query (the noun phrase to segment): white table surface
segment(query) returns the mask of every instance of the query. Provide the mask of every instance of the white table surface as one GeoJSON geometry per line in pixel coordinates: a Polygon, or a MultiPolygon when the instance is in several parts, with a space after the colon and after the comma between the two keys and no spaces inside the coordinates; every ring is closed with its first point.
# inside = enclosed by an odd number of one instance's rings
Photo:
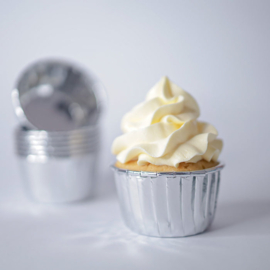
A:
{"type": "Polygon", "coordinates": [[[200,235],[183,238],[166,238],[162,239],[137,235],[126,228],[121,219],[116,196],[112,194],[80,203],[58,206],[31,203],[22,197],[16,201],[7,201],[0,204],[0,269],[6,270],[21,269],[67,269],[204,269],[259,269],[270,269],[270,203],[261,201],[253,202],[243,201],[219,202],[216,218],[211,228],[206,232],[200,235]]]}

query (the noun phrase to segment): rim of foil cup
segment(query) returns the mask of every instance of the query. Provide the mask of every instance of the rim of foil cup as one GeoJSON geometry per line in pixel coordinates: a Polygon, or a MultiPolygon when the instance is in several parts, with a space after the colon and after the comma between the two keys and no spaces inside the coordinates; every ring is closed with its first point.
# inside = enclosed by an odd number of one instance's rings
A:
{"type": "Polygon", "coordinates": [[[53,159],[61,159],[76,158],[76,157],[89,155],[96,154],[98,149],[88,149],[90,150],[83,151],[73,152],[75,151],[64,153],[44,153],[46,152],[38,153],[25,153],[17,151],[15,151],[16,156],[22,158],[29,160],[27,161],[36,162],[45,161],[53,159]]]}
{"type": "Polygon", "coordinates": [[[16,144],[21,146],[23,145],[28,147],[29,146],[51,146],[60,147],[64,146],[77,145],[94,144],[100,141],[98,137],[96,135],[96,138],[90,138],[88,139],[84,138],[70,139],[56,140],[58,141],[47,139],[49,140],[34,140],[36,139],[29,140],[25,139],[15,138],[15,142],[16,144]]]}
{"type": "Polygon", "coordinates": [[[34,129],[27,128],[29,127],[19,125],[19,126],[15,128],[15,132],[16,136],[27,137],[32,136],[30,137],[37,138],[47,138],[51,137],[56,139],[59,138],[73,136],[85,136],[90,134],[94,134],[98,132],[99,132],[99,126],[98,124],[96,125],[90,126],[77,129],[70,131],[50,131],[34,129]]]}
{"type": "Polygon", "coordinates": [[[139,175],[143,176],[143,175],[147,176],[172,175],[185,175],[204,174],[213,172],[219,170],[223,169],[225,167],[225,163],[221,161],[219,164],[213,167],[207,169],[192,171],[183,171],[165,172],[159,172],[141,171],[137,171],[125,169],[122,169],[117,167],[113,164],[111,167],[114,171],[116,171],[120,173],[128,173],[134,175],[139,175]]]}
{"type": "Polygon", "coordinates": [[[24,153],[37,153],[35,154],[42,153],[58,153],[60,154],[74,152],[83,152],[98,148],[96,147],[98,146],[93,146],[89,145],[91,146],[77,147],[68,147],[60,149],[58,148],[52,147],[44,148],[46,147],[34,148],[27,148],[17,147],[17,152],[24,153]]]}

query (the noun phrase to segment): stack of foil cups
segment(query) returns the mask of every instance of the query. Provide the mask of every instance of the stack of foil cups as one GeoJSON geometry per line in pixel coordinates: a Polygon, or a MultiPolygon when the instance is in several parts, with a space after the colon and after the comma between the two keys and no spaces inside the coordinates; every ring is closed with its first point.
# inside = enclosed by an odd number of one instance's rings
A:
{"type": "Polygon", "coordinates": [[[100,135],[98,122],[104,99],[104,91],[102,86],[96,78],[73,64],[56,60],[43,60],[35,63],[27,68],[19,78],[12,93],[12,98],[16,114],[21,123],[15,129],[15,149],[19,162],[24,185],[27,193],[34,201],[49,203],[63,203],[81,200],[94,194],[96,175],[96,165],[100,143],[100,135]]]}

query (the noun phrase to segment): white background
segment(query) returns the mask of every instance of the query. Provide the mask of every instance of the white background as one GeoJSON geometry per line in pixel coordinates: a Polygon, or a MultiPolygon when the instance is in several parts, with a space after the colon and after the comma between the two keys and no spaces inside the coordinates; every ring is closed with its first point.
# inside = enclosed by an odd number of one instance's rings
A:
{"type": "Polygon", "coordinates": [[[270,269],[270,197],[269,161],[270,143],[269,107],[270,35],[270,1],[112,1],[108,0],[92,1],[50,1],[0,0],[0,105],[1,109],[0,196],[0,269],[150,269],[169,268],[178,269],[270,269]],[[203,235],[182,239],[158,239],[138,236],[128,231],[122,224],[114,192],[113,181],[109,166],[114,160],[109,150],[113,139],[120,134],[120,120],[124,113],[143,100],[147,92],[163,75],[168,75],[170,79],[189,92],[197,99],[201,108],[201,119],[215,125],[225,143],[221,158],[227,165],[223,173],[218,212],[211,230],[203,235]],[[109,99],[109,105],[103,119],[103,150],[100,162],[103,170],[100,180],[100,195],[95,201],[69,206],[56,206],[35,205],[25,200],[13,151],[12,130],[16,124],[10,99],[10,92],[19,73],[28,63],[47,56],[61,57],[77,61],[94,72],[106,87],[109,99]]]}

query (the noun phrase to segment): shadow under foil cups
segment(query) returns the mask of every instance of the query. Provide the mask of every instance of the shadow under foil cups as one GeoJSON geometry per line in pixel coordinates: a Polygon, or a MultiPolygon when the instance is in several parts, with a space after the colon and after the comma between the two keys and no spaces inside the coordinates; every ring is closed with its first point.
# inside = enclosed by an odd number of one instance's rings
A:
{"type": "Polygon", "coordinates": [[[205,170],[186,172],[158,173],[133,171],[120,169],[114,166],[113,167],[121,211],[125,222],[128,227],[135,232],[143,235],[159,237],[181,237],[194,235],[204,232],[211,224],[215,215],[220,182],[220,175],[224,165],[220,164],[215,167],[205,170]]]}

